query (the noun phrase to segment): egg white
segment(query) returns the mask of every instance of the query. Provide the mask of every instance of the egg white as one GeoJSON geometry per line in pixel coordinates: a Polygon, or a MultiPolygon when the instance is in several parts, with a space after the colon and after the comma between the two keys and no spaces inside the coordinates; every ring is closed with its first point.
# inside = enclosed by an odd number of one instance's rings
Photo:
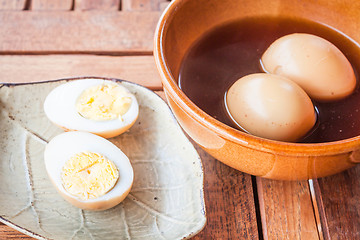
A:
{"type": "Polygon", "coordinates": [[[60,194],[66,200],[75,206],[83,209],[92,210],[104,210],[117,205],[127,196],[131,189],[134,178],[133,168],[128,158],[119,148],[109,141],[92,133],[78,132],[65,132],[53,138],[47,145],[44,152],[44,160],[47,173],[52,182],[60,194]],[[104,156],[113,162],[116,166],[119,172],[119,178],[114,187],[107,193],[95,199],[82,200],[68,193],[62,185],[61,175],[62,167],[74,154],[85,151],[95,152],[104,156]]]}
{"type": "Polygon", "coordinates": [[[116,84],[122,84],[111,82],[113,81],[98,79],[84,79],[82,80],[71,81],[57,87],[50,92],[44,102],[44,112],[50,121],[67,131],[73,130],[90,132],[106,138],[114,137],[128,130],[135,122],[139,113],[139,106],[135,96],[129,92],[129,96],[132,101],[129,109],[122,117],[122,119],[117,119],[102,121],[91,120],[83,117],[78,112],[76,108],[76,103],[78,98],[85,89],[105,83],[116,84]]]}

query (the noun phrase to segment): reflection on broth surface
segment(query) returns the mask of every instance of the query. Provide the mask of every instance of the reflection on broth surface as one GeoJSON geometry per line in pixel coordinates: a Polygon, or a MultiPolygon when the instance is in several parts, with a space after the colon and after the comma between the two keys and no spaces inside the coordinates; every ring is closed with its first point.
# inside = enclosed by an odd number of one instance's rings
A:
{"type": "MultiPolygon", "coordinates": [[[[263,17],[265,18],[249,18],[226,24],[216,28],[203,35],[190,49],[183,60],[179,76],[179,86],[194,103],[210,115],[229,126],[237,128],[228,115],[224,103],[224,95],[231,85],[238,79],[248,74],[261,72],[260,59],[262,55],[271,43],[280,37],[292,33],[310,33],[321,37],[331,42],[341,50],[350,62],[358,80],[358,70],[360,66],[360,47],[350,39],[337,31],[317,23],[299,19],[263,17]]],[[[312,100],[319,113],[317,127],[313,132],[301,141],[314,143],[334,141],[356,136],[360,134],[360,95],[358,85],[353,94],[342,100],[326,103],[312,100]]]]}

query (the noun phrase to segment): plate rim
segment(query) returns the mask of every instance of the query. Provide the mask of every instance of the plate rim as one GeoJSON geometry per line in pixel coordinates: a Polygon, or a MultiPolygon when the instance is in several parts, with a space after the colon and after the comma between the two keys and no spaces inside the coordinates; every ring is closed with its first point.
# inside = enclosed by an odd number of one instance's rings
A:
{"type": "MultiPolygon", "coordinates": [[[[194,146],[184,132],[180,125],[177,121],[170,107],[162,97],[161,97],[152,90],[140,84],[126,80],[117,78],[106,77],[92,76],[82,76],[80,77],[74,77],[64,78],[49,80],[30,82],[11,83],[7,82],[0,82],[0,89],[5,86],[12,87],[26,85],[34,85],[65,81],[66,82],[77,80],[94,79],[106,80],[110,81],[119,82],[123,82],[134,85],[140,87],[153,94],[165,104],[176,126],[182,133],[185,136],[186,140],[194,149],[196,153],[200,168],[201,189],[200,189],[200,203],[201,207],[200,211],[202,214],[202,220],[199,225],[199,229],[188,234],[182,239],[188,239],[195,236],[202,231],[205,227],[207,222],[207,218],[205,202],[204,195],[204,170],[201,158],[199,154],[194,146]]],[[[37,239],[45,240],[49,240],[52,238],[47,238],[30,230],[20,226],[7,219],[0,215],[0,222],[24,234],[37,239]]]]}

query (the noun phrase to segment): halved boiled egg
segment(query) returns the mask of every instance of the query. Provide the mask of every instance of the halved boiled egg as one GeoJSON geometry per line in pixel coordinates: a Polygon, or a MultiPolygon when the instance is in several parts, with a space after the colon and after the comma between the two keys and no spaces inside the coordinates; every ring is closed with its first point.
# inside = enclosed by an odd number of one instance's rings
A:
{"type": "Polygon", "coordinates": [[[88,210],[104,210],[115,206],[121,202],[129,193],[133,183],[134,175],[132,166],[128,158],[119,148],[109,141],[91,133],[77,131],[75,132],[65,132],[55,137],[47,144],[44,154],[44,160],[46,169],[49,177],[61,196],[70,203],[77,207],[88,210]]]}
{"type": "Polygon", "coordinates": [[[135,122],[139,113],[139,107],[135,96],[126,88],[121,84],[109,80],[95,79],[85,79],[81,80],[71,81],[61,85],[51,91],[45,100],[44,105],[44,110],[46,115],[53,123],[66,130],[73,130],[90,132],[106,138],[114,137],[128,130],[135,122]]]}

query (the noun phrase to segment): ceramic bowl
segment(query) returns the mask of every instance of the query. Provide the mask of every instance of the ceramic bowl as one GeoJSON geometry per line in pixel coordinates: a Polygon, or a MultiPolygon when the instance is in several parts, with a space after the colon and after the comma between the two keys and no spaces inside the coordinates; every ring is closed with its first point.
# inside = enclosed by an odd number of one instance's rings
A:
{"type": "Polygon", "coordinates": [[[353,166],[360,161],[360,136],[335,142],[308,144],[278,142],[256,137],[232,128],[218,121],[204,112],[191,101],[178,86],[177,82],[180,65],[185,54],[193,43],[205,32],[214,27],[227,22],[241,18],[266,15],[275,16],[286,16],[303,18],[322,23],[341,31],[356,41],[360,43],[360,34],[359,30],[360,16],[357,11],[360,3],[356,1],[330,0],[307,0],[299,1],[277,0],[272,1],[264,0],[173,0],[160,19],[155,35],[155,43],[154,54],[157,66],[168,102],[175,116],[182,127],[194,141],[215,158],[231,167],[250,174],[267,178],[287,180],[299,180],[323,177],[340,172],[353,166]]]}

